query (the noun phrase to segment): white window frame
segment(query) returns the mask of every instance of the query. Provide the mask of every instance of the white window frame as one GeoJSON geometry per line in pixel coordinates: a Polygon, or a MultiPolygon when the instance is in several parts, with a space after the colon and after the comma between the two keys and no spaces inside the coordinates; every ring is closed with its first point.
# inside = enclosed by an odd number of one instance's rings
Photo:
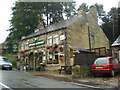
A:
{"type": "Polygon", "coordinates": [[[47,43],[48,45],[52,45],[52,35],[48,35],[47,39],[47,43]]]}
{"type": "Polygon", "coordinates": [[[55,44],[59,44],[59,35],[58,34],[54,34],[54,44],[57,43],[55,44]]]}

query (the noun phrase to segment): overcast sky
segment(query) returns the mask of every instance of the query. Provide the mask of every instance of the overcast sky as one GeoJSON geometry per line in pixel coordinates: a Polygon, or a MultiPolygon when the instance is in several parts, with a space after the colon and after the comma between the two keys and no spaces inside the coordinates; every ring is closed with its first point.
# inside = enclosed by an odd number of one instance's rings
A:
{"type": "MultiPolygon", "coordinates": [[[[10,33],[7,31],[5,31],[9,29],[10,24],[9,20],[11,19],[11,13],[12,15],[11,7],[13,7],[13,3],[18,0],[2,0],[0,4],[0,43],[3,43],[8,35],[10,33]]],[[[76,7],[79,8],[77,7],[83,3],[85,3],[90,6],[96,3],[101,4],[103,5],[104,9],[106,12],[110,11],[110,8],[114,7],[118,7],[118,3],[120,0],[75,0],[77,5],[76,7]]]]}

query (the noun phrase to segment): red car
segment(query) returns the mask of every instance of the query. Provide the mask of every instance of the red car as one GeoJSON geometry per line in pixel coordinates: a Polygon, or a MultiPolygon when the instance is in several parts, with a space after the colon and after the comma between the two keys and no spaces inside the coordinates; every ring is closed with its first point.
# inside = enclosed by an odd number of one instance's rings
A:
{"type": "Polygon", "coordinates": [[[114,76],[116,72],[120,72],[120,63],[117,58],[111,57],[99,57],[101,58],[97,58],[92,66],[92,72],[95,77],[97,74],[111,74],[109,75],[114,76]]]}

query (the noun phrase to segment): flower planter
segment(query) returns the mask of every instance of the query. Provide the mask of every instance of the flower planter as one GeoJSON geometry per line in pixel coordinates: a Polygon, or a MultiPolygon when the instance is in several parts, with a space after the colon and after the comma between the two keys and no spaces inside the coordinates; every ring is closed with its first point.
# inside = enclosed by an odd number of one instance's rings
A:
{"type": "Polygon", "coordinates": [[[58,64],[58,60],[54,59],[52,60],[53,64],[58,64]]]}
{"type": "Polygon", "coordinates": [[[48,64],[52,64],[52,60],[48,60],[47,63],[48,64]]]}

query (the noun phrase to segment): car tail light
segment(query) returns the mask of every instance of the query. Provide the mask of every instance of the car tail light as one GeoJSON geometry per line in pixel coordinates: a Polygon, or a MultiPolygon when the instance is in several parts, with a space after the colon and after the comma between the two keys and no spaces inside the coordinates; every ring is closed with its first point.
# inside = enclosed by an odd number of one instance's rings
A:
{"type": "Polygon", "coordinates": [[[92,69],[95,69],[96,65],[92,65],[92,69]]]}
{"type": "Polygon", "coordinates": [[[105,64],[104,69],[108,69],[112,67],[110,65],[106,65],[105,64]]]}

